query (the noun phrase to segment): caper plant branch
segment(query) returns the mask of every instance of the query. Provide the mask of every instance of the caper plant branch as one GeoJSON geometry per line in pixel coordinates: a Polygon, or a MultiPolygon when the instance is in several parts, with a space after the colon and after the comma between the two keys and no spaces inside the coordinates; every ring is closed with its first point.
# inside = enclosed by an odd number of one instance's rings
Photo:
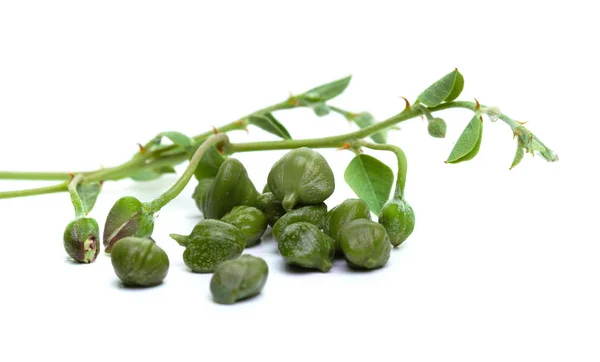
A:
{"type": "Polygon", "coordinates": [[[77,219],[85,217],[86,213],[84,205],[77,191],[77,186],[83,178],[83,174],[80,173],[75,176],[70,182],[67,187],[75,212],[75,216],[77,219]]]}
{"type": "MultiPolygon", "coordinates": [[[[423,115],[421,107],[413,107],[407,106],[404,111],[383,121],[374,124],[356,131],[336,136],[326,137],[311,139],[297,139],[277,141],[253,142],[234,144],[225,144],[223,149],[224,153],[232,154],[239,152],[261,151],[272,150],[282,150],[302,147],[317,148],[335,148],[342,147],[347,143],[351,144],[356,141],[382,130],[413,118],[423,115]]],[[[528,133],[529,137],[529,150],[533,153],[534,150],[538,150],[543,157],[548,161],[553,162],[558,160],[558,156],[546,146],[534,135],[529,131],[523,128],[522,124],[506,115],[499,112],[495,107],[489,108],[476,102],[462,101],[451,101],[432,107],[425,107],[430,113],[453,108],[461,108],[470,110],[479,115],[485,113],[508,124],[516,136],[520,133],[528,133]]]]}
{"type": "MultiPolygon", "coordinates": [[[[8,171],[0,171],[0,179],[9,180],[43,180],[50,181],[71,180],[73,174],[84,174],[84,181],[104,181],[121,179],[129,176],[133,170],[138,171],[145,168],[152,168],[164,165],[171,165],[180,163],[186,160],[189,152],[184,151],[182,147],[175,145],[166,145],[147,153],[142,150],[135,154],[133,158],[118,166],[91,171],[67,172],[30,172],[8,171]],[[164,154],[171,152],[165,162],[148,163],[148,160],[152,160],[157,158],[164,154]]],[[[253,116],[292,108],[301,107],[292,96],[284,101],[261,109],[251,113],[237,120],[216,128],[219,133],[225,133],[237,130],[245,130],[250,123],[249,118],[253,116]]],[[[197,146],[216,132],[212,130],[193,136],[192,139],[197,146]]],[[[60,191],[65,191],[66,184],[50,186],[60,191]]]]}
{"type": "Polygon", "coordinates": [[[209,148],[228,141],[228,136],[224,133],[220,133],[212,136],[208,139],[197,149],[184,172],[176,182],[165,192],[157,198],[148,204],[148,211],[151,213],[155,213],[179,195],[186,186],[192,177],[201,159],[209,148]]]}
{"type": "Polygon", "coordinates": [[[405,154],[401,148],[397,146],[390,144],[378,144],[365,141],[361,140],[356,143],[357,147],[363,146],[375,150],[391,151],[397,158],[398,168],[396,184],[394,195],[404,199],[404,192],[406,180],[407,168],[407,159],[405,154]]]}
{"type": "MultiPolygon", "coordinates": [[[[228,142],[223,142],[222,151],[226,154],[241,152],[293,149],[301,147],[318,148],[339,148],[399,123],[423,115],[421,108],[407,106],[404,111],[388,119],[353,132],[335,136],[310,139],[296,139],[277,141],[253,142],[232,144],[228,142]]],[[[476,112],[489,114],[490,118],[500,119],[509,125],[515,135],[528,133],[528,149],[532,154],[535,149],[548,161],[558,161],[558,156],[544,145],[538,138],[523,127],[521,123],[499,112],[495,107],[489,108],[476,102],[460,101],[451,101],[432,107],[425,107],[430,112],[435,112],[453,108],[462,108],[476,112]]],[[[138,155],[122,165],[108,169],[104,169],[84,174],[84,181],[94,181],[115,180],[127,177],[143,168],[153,168],[162,163],[160,158],[155,161],[143,163],[153,157],[154,151],[144,155],[138,155]]],[[[38,195],[66,191],[68,182],[64,182],[57,185],[32,189],[0,192],[0,199],[17,197],[38,195]]],[[[188,153],[184,150],[179,150],[169,155],[164,164],[175,165],[188,159],[188,153]]],[[[256,112],[271,111],[281,109],[293,108],[298,106],[291,98],[286,101],[274,106],[268,107],[256,112]]],[[[249,114],[243,120],[230,123],[220,129],[236,129],[248,123],[249,114]]],[[[214,134],[214,132],[208,132],[194,137],[195,142],[202,142],[203,138],[214,134]]],[[[158,153],[176,150],[177,146],[170,145],[154,152],[158,153]]],[[[58,175],[53,173],[47,173],[53,176],[58,175]]],[[[69,173],[64,174],[70,177],[69,173]]]]}

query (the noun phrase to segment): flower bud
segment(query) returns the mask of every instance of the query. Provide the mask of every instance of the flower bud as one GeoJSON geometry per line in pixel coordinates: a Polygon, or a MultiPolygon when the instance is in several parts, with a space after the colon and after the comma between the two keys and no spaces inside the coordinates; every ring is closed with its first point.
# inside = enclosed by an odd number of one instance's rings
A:
{"type": "Polygon", "coordinates": [[[440,138],[445,138],[447,126],[444,120],[440,118],[433,118],[429,121],[428,126],[428,130],[429,134],[433,137],[440,138]]]}
{"type": "Polygon", "coordinates": [[[144,204],[134,197],[126,196],[118,200],[111,209],[106,220],[103,236],[103,242],[106,252],[110,253],[115,243],[122,238],[132,236],[142,238],[151,236],[154,226],[154,214],[147,212],[144,204]]]}
{"type": "Polygon", "coordinates": [[[95,260],[99,252],[99,228],[96,219],[84,217],[75,220],[69,223],[66,228],[63,235],[64,247],[69,256],[78,262],[83,263],[90,263],[95,260]]]}

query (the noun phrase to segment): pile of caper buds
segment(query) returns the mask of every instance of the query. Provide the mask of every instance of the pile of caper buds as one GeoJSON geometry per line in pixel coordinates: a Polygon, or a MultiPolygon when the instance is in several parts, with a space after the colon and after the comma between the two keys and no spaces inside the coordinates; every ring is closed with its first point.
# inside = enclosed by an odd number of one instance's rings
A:
{"type": "MultiPolygon", "coordinates": [[[[365,200],[349,199],[329,210],[325,202],[335,191],[335,178],[329,165],[321,154],[307,147],[291,150],[275,163],[269,172],[267,183],[260,194],[250,179],[244,165],[235,158],[224,159],[215,174],[197,173],[198,183],[192,197],[205,218],[195,226],[189,235],[170,234],[172,238],[184,248],[183,261],[192,272],[213,274],[210,285],[214,301],[223,304],[230,304],[258,295],[265,285],[269,268],[263,259],[244,253],[244,249],[259,244],[269,225],[272,229],[272,235],[285,262],[293,268],[306,268],[328,273],[337,257],[345,259],[349,267],[356,269],[374,269],[386,266],[393,248],[401,244],[413,231],[415,219],[412,208],[400,197],[395,197],[383,206],[377,222],[371,220],[371,211],[365,200]]],[[[127,209],[134,226],[143,226],[140,231],[123,238],[114,237],[115,233],[105,229],[105,245],[110,252],[116,274],[126,285],[149,286],[160,284],[167,275],[169,260],[165,252],[148,237],[151,228],[141,206],[124,199],[119,207],[127,209]]],[[[120,218],[115,222],[122,225],[124,221],[120,218]]]]}

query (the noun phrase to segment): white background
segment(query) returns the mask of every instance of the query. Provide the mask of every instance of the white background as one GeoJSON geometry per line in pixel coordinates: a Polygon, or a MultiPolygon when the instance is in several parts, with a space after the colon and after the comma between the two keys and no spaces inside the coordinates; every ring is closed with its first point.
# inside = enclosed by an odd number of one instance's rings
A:
{"type": "MultiPolygon", "coordinates": [[[[135,153],[137,145],[162,131],[176,130],[193,136],[311,87],[350,74],[354,76],[348,91],[331,103],[355,111],[367,110],[383,120],[404,108],[400,95],[413,99],[432,82],[457,67],[465,76],[464,100],[478,99],[522,121],[561,157],[557,164],[527,155],[520,166],[509,172],[515,145],[508,125],[486,121],[481,152],[472,162],[451,166],[443,163],[470,115],[466,110],[443,112],[449,128],[446,140],[429,138],[424,120],[415,119],[401,125],[402,131],[391,133],[388,141],[403,147],[409,159],[407,198],[416,211],[417,225],[411,238],[395,250],[387,267],[368,273],[352,272],[339,260],[329,274],[287,272],[272,239],[247,252],[266,258],[272,273],[260,297],[228,307],[212,303],[208,287],[210,275],[190,274],[181,259],[182,249],[167,236],[172,232],[187,234],[200,217],[190,197],[194,185],[161,211],[153,236],[168,253],[172,264],[164,285],[149,290],[122,289],[105,254],[90,266],[70,263],[62,247],[62,231],[73,215],[66,193],[0,201],[0,346],[0,360],[231,360],[242,357],[264,360],[525,361],[596,361],[600,360],[599,263],[597,164],[599,58],[597,52],[598,19],[590,1],[548,2],[520,1],[388,1],[255,1],[168,1],[1,1],[0,7],[0,170],[78,171],[119,164],[135,153]]],[[[335,135],[355,129],[338,115],[318,119],[308,109],[276,113],[295,138],[335,135]]],[[[127,194],[149,201],[175,182],[173,175],[149,183],[107,182],[92,215],[101,222],[116,199],[127,194]]],[[[284,152],[239,154],[259,190],[264,185],[269,168],[284,152]]],[[[327,201],[330,207],[354,195],[341,177],[352,153],[325,150],[336,176],[336,193],[327,201]]],[[[254,128],[230,135],[235,142],[273,140],[273,136],[254,128]]],[[[46,183],[2,181],[1,190],[40,186],[46,183]]],[[[394,167],[394,159],[388,154],[370,152],[394,167]]]]}

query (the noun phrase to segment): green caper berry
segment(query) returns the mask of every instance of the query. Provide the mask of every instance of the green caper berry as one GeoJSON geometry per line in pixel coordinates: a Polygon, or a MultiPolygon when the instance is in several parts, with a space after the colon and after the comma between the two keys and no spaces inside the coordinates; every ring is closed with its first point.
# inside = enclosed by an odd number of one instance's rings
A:
{"type": "Polygon", "coordinates": [[[94,261],[99,253],[100,249],[99,242],[99,228],[95,219],[91,218],[83,217],[70,222],[65,229],[63,236],[63,245],[68,255],[78,262],[83,263],[90,263],[94,261]]]}
{"type": "Polygon", "coordinates": [[[115,273],[124,284],[130,286],[142,286],[146,287],[160,284],[167,275],[170,263],[167,255],[164,250],[148,238],[126,237],[117,241],[114,245],[111,252],[111,260],[115,273]]]}
{"type": "Polygon", "coordinates": [[[385,228],[380,224],[376,222],[364,219],[357,219],[347,224],[342,230],[340,236],[340,247],[344,255],[349,266],[356,268],[367,269],[374,269],[384,266],[388,261],[390,257],[392,246],[385,228]]]}
{"type": "Polygon", "coordinates": [[[265,286],[268,276],[268,267],[266,262],[261,258],[246,254],[237,259],[225,261],[216,268],[210,282],[210,288],[214,301],[220,304],[232,304],[238,301],[252,297],[260,293],[265,286]]]}
{"type": "Polygon", "coordinates": [[[233,225],[239,229],[245,237],[247,247],[253,246],[259,243],[268,226],[268,218],[263,212],[256,208],[248,206],[236,206],[220,220],[233,225]]]}
{"type": "Polygon", "coordinates": [[[281,203],[270,191],[259,196],[257,200],[257,208],[267,215],[269,225],[272,226],[284,215],[287,214],[281,203]]]}
{"type": "Polygon", "coordinates": [[[194,228],[189,236],[174,234],[169,235],[181,245],[185,247],[183,258],[186,265],[194,272],[205,273],[213,272],[218,265],[227,260],[236,259],[242,254],[245,247],[245,237],[237,227],[220,220],[209,219],[200,221],[194,228]]]}
{"type": "Polygon", "coordinates": [[[275,240],[279,241],[285,228],[294,223],[299,222],[307,222],[315,225],[319,228],[322,228],[325,216],[327,212],[327,204],[321,203],[322,204],[306,206],[291,210],[278,220],[273,227],[272,234],[275,240]]]}
{"type": "Polygon", "coordinates": [[[306,268],[312,268],[327,272],[332,268],[332,259],[335,253],[335,243],[333,239],[324,233],[315,225],[305,222],[298,222],[286,227],[282,234],[278,243],[278,248],[280,253],[288,264],[300,266],[306,268]]]}

